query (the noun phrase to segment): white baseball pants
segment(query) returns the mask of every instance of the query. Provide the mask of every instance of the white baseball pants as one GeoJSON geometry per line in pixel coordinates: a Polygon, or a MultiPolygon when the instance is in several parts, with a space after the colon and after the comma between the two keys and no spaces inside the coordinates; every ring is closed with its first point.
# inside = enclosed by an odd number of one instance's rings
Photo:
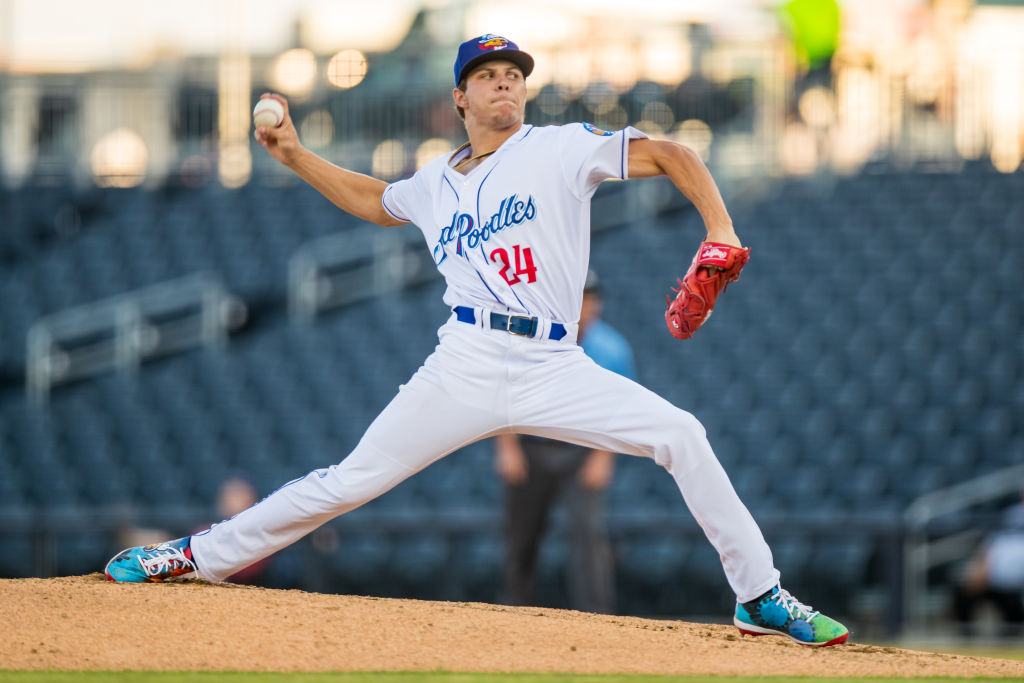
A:
{"type": "Polygon", "coordinates": [[[619,453],[650,457],[672,474],[687,506],[720,556],[727,579],[739,601],[748,601],[766,592],[780,580],[770,550],[750,513],[739,499],[696,418],[634,382],[594,364],[573,341],[575,329],[561,342],[525,338],[456,321],[454,315],[439,331],[439,345],[368,429],[356,448],[339,464],[314,471],[289,483],[249,509],[192,537],[191,548],[201,574],[211,581],[221,581],[237,571],[293,543],[326,522],[372,500],[439,459],[472,442],[506,432],[529,433],[619,453]]]}

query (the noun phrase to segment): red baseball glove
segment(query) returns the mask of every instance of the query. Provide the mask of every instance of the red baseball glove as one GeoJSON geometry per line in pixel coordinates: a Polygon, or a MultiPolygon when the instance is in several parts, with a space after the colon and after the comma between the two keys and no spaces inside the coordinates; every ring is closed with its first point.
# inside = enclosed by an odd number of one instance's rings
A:
{"type": "Polygon", "coordinates": [[[671,289],[676,295],[674,301],[667,296],[668,308],[665,315],[668,328],[672,335],[679,339],[689,339],[711,315],[717,298],[726,288],[729,283],[738,279],[741,269],[749,261],[750,249],[735,247],[726,244],[703,241],[689,269],[682,280],[677,280],[680,287],[671,289]]]}

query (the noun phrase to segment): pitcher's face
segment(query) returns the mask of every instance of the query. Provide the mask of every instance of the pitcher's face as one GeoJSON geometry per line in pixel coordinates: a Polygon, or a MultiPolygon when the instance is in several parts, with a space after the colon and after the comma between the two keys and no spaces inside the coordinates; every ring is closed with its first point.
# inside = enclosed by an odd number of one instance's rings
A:
{"type": "Polygon", "coordinates": [[[465,110],[467,126],[474,123],[496,130],[503,130],[521,124],[525,117],[526,93],[525,79],[520,68],[510,61],[496,60],[486,62],[471,72],[466,78],[466,92],[457,89],[453,91],[456,105],[460,106],[465,110]]]}

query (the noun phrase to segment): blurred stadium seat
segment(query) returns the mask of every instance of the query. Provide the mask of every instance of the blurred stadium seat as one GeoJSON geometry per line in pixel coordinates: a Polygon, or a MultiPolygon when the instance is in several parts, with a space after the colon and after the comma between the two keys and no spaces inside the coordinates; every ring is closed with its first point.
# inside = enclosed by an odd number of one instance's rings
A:
{"type": "MultiPolygon", "coordinates": [[[[757,514],[785,520],[821,520],[900,510],[916,496],[1021,458],[1024,372],[1020,179],[969,166],[961,173],[918,174],[881,168],[835,182],[826,194],[811,181],[785,180],[775,194],[735,208],[740,229],[755,257],[710,323],[691,341],[679,345],[664,331],[661,299],[700,235],[699,220],[687,209],[594,236],[592,261],[605,282],[605,317],[627,335],[637,354],[641,382],[703,420],[739,494],[757,514]],[[989,211],[977,215],[952,208],[980,194],[989,211]]],[[[253,323],[224,348],[193,351],[142,366],[134,376],[103,376],[58,389],[46,409],[30,406],[19,381],[0,386],[0,497],[4,509],[26,503],[41,510],[129,503],[142,507],[171,502],[210,511],[217,484],[230,473],[245,472],[265,494],[287,480],[340,460],[436,343],[434,331],[446,317],[439,281],[340,310],[305,326],[288,321],[284,311],[287,259],[303,242],[356,224],[303,185],[267,189],[254,183],[239,190],[95,190],[76,233],[44,242],[33,237],[56,199],[29,188],[2,192],[10,227],[3,245],[7,266],[0,278],[0,364],[16,376],[24,361],[24,335],[35,316],[204,269],[216,271],[253,307],[253,323]]],[[[495,516],[502,503],[488,444],[477,444],[444,460],[367,506],[372,511],[429,516],[453,507],[495,516]]],[[[330,570],[368,591],[391,578],[408,586],[444,567],[449,557],[429,540],[392,546],[378,537],[347,537],[330,570]]],[[[856,581],[864,575],[871,539],[809,541],[784,536],[774,548],[793,583],[856,581]],[[838,557],[826,567],[806,557],[838,557]]],[[[699,537],[659,538],[654,533],[616,545],[623,575],[645,574],[651,582],[681,575],[715,586],[722,582],[720,566],[694,559],[699,537]]],[[[671,478],[650,462],[622,458],[610,493],[611,513],[686,516],[671,478]]],[[[502,553],[494,535],[466,544],[467,581],[498,571],[502,553]]],[[[5,540],[0,573],[15,577],[32,572],[31,561],[5,540]]],[[[62,571],[90,571],[102,559],[83,546],[80,563],[60,560],[62,571]]],[[[658,609],[657,599],[636,588],[638,611],[658,609]]]]}

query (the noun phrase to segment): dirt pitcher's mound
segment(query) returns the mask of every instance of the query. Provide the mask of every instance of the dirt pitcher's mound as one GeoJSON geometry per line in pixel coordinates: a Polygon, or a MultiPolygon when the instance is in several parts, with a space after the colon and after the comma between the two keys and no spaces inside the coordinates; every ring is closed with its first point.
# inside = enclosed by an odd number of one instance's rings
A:
{"type": "Polygon", "coordinates": [[[733,627],[596,615],[548,609],[326,595],[193,582],[174,584],[124,585],[106,582],[100,573],[88,576],[51,579],[0,580],[0,604],[6,629],[0,644],[0,669],[258,670],[263,671],[429,670],[489,672],[541,672],[859,676],[1002,676],[1024,679],[1024,662],[927,653],[854,644],[821,649],[801,647],[781,638],[742,638],[733,627]]]}

